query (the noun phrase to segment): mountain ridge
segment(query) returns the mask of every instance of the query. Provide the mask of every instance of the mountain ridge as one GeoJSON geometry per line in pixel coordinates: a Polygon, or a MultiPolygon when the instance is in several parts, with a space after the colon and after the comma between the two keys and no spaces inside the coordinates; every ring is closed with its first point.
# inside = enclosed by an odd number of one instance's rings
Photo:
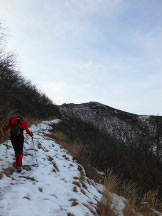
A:
{"type": "Polygon", "coordinates": [[[88,102],[90,103],[76,104],[64,104],[59,107],[60,112],[65,118],[70,117],[75,117],[87,123],[89,123],[101,130],[114,137],[126,145],[131,145],[137,146],[142,145],[148,153],[152,153],[156,155],[160,160],[162,156],[161,142],[162,144],[162,117],[160,116],[140,115],[134,114],[119,110],[103,104],[96,102],[88,102]]]}

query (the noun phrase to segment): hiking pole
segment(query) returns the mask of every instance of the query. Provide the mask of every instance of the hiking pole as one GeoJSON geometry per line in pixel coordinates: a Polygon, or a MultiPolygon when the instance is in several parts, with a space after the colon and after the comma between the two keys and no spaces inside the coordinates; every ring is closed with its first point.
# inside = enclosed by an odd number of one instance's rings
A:
{"type": "Polygon", "coordinates": [[[8,154],[7,149],[8,149],[7,144],[6,142],[6,158],[8,158],[8,154]]]}
{"type": "MultiPolygon", "coordinates": [[[[38,162],[37,157],[35,149],[34,151],[35,153],[35,157],[37,166],[38,168],[38,162]]],[[[34,146],[33,135],[32,137],[33,149],[34,149],[34,146]]]]}

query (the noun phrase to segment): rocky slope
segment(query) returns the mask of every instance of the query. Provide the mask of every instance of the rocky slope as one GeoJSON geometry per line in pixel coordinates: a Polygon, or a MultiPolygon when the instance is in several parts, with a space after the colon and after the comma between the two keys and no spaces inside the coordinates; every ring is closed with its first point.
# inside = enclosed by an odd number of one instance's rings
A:
{"type": "Polygon", "coordinates": [[[121,142],[127,146],[138,147],[143,148],[144,151],[148,153],[152,153],[156,155],[160,159],[162,155],[162,150],[161,146],[162,142],[162,116],[151,116],[131,114],[131,113],[121,111],[105,105],[95,102],[89,102],[91,103],[75,104],[64,104],[59,107],[61,113],[65,118],[70,117],[75,117],[83,121],[91,124],[110,135],[121,142]]]}

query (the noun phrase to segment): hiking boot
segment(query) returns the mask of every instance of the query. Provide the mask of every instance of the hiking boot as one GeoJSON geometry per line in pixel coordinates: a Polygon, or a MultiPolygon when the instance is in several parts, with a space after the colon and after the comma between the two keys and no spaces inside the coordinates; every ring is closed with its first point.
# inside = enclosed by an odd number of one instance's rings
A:
{"type": "Polygon", "coordinates": [[[22,170],[22,168],[21,167],[17,167],[17,172],[21,172],[22,170]]]}

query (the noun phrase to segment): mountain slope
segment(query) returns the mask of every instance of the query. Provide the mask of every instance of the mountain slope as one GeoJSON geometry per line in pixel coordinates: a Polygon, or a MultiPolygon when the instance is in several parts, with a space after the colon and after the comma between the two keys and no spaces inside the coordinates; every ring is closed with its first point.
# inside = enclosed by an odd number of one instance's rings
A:
{"type": "MultiPolygon", "coordinates": [[[[23,169],[21,173],[13,172],[12,165],[14,158],[13,150],[9,141],[0,144],[0,168],[1,166],[0,175],[0,216],[30,216],[28,215],[37,216],[53,216],[51,215],[60,216],[98,216],[97,205],[100,200],[103,199],[102,192],[104,189],[103,185],[98,184],[86,177],[86,174],[84,168],[74,160],[70,154],[52,139],[48,136],[53,124],[58,124],[61,120],[54,120],[50,121],[44,121],[38,125],[33,125],[30,129],[34,134],[34,148],[30,137],[26,135],[25,139],[23,169]],[[36,158],[33,148],[36,150],[36,158]],[[37,160],[38,158],[38,167],[37,164],[37,160]]],[[[110,204],[113,211],[112,215],[119,216],[124,216],[124,208],[129,203],[125,198],[112,193],[108,192],[111,199],[110,204]]],[[[136,216],[141,214],[135,213],[136,216]]],[[[157,215],[162,215],[158,212],[157,215]]]]}
{"type": "MultiPolygon", "coordinates": [[[[99,186],[85,177],[84,182],[79,183],[80,174],[85,171],[77,162],[73,161],[72,156],[70,155],[50,138],[44,135],[50,127],[49,124],[53,122],[57,124],[58,120],[56,120],[49,122],[44,122],[36,126],[30,128],[34,134],[34,142],[36,149],[38,145],[37,157],[39,166],[37,168],[35,158],[32,150],[26,150],[33,148],[31,138],[27,137],[26,136],[24,158],[24,168],[21,174],[15,172],[9,176],[4,175],[0,182],[0,216],[28,216],[32,214],[34,216],[39,215],[54,215],[56,216],[73,215],[81,216],[86,215],[93,215],[92,212],[96,212],[96,207],[97,201],[101,199],[101,194],[98,192],[99,186]]],[[[6,148],[4,144],[1,144],[0,161],[1,168],[2,170],[12,165],[12,161],[14,157],[12,147],[7,150],[8,158],[6,158],[6,148]]],[[[6,145],[11,146],[9,140],[6,145]]]]}
{"type": "MultiPolygon", "coordinates": [[[[142,116],[121,111],[96,102],[89,102],[91,103],[77,104],[64,104],[59,108],[62,115],[62,121],[53,129],[59,131],[66,135],[66,139],[68,143],[76,143],[84,148],[89,159],[91,166],[105,172],[106,169],[112,169],[116,175],[121,177],[123,181],[132,181],[139,186],[143,196],[150,191],[157,191],[158,199],[161,200],[162,188],[162,116],[142,116]]],[[[156,210],[162,211],[162,205],[157,204],[156,210]]]]}
{"type": "Polygon", "coordinates": [[[121,143],[127,146],[139,147],[144,150],[148,154],[154,154],[160,160],[162,157],[162,116],[148,116],[142,115],[144,116],[133,114],[119,110],[113,108],[103,104],[95,102],[88,102],[90,103],[76,104],[64,104],[60,107],[60,111],[64,117],[76,117],[84,122],[89,123],[116,139],[121,143]]]}

